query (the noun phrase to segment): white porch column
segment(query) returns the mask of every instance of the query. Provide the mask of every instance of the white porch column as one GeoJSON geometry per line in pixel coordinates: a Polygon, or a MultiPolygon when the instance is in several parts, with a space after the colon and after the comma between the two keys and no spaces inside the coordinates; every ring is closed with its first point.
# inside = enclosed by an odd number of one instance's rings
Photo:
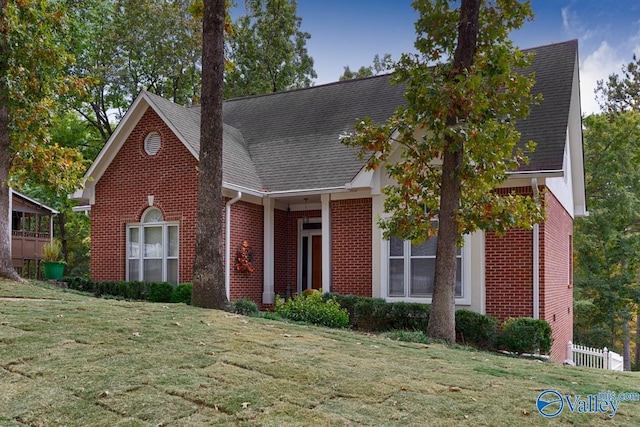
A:
{"type": "Polygon", "coordinates": [[[263,289],[263,296],[262,300],[264,304],[273,304],[275,299],[274,284],[274,204],[274,199],[270,198],[264,198],[263,201],[264,216],[263,223],[263,254],[264,266],[263,289]]]}
{"type": "Polygon", "coordinates": [[[321,194],[321,210],[322,232],[322,293],[331,292],[331,226],[330,193],[321,194]]]}

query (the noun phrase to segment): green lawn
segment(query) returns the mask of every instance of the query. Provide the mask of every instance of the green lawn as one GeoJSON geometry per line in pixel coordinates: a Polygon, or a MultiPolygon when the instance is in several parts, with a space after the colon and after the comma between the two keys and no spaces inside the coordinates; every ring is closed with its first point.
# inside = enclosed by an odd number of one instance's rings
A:
{"type": "Polygon", "coordinates": [[[160,304],[97,299],[53,288],[0,281],[0,426],[188,426],[211,425],[267,426],[401,426],[596,425],[640,425],[640,402],[622,402],[612,420],[602,414],[576,414],[566,407],[558,417],[547,420],[536,411],[536,399],[542,390],[553,389],[563,394],[584,396],[610,390],[616,392],[640,392],[640,375],[568,367],[443,346],[404,343],[348,332],[246,317],[178,304],[160,304]]]}

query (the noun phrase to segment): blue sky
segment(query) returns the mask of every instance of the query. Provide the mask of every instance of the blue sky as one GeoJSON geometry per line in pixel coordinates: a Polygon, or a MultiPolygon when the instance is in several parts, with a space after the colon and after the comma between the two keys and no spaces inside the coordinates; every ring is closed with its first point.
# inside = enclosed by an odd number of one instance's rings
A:
{"type": "MultiPolygon", "coordinates": [[[[579,39],[582,108],[584,115],[598,111],[593,92],[597,80],[606,79],[610,73],[619,73],[622,65],[631,62],[633,53],[640,54],[640,0],[532,0],[532,9],[537,17],[512,35],[514,42],[523,49],[573,39],[579,39]]],[[[312,38],[307,42],[308,53],[314,58],[314,67],[318,75],[315,85],[337,81],[347,64],[353,71],[363,65],[371,65],[374,55],[390,53],[395,61],[400,58],[401,53],[413,51],[415,36],[413,24],[417,16],[411,5],[411,0],[298,0],[298,14],[302,19],[301,29],[310,33],[312,38]]]]}

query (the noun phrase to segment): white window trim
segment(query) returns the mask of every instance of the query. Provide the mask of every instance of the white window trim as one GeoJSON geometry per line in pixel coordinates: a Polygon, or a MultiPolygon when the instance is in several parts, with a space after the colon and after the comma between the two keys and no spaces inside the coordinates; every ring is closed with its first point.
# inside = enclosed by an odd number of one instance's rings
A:
{"type": "MultiPolygon", "coordinates": [[[[414,302],[432,304],[432,297],[415,297],[405,296],[401,297],[393,296],[389,296],[389,262],[390,246],[389,241],[385,239],[380,230],[382,243],[381,252],[381,297],[389,302],[414,302]]],[[[462,297],[456,297],[455,300],[456,305],[471,305],[471,235],[463,235],[464,243],[462,250],[462,263],[461,267],[462,273],[462,297]]]]}
{"type": "MultiPolygon", "coordinates": [[[[138,268],[139,275],[137,281],[144,281],[144,259],[161,259],[159,258],[144,257],[144,227],[162,227],[163,245],[162,268],[162,281],[167,281],[167,260],[177,260],[177,276],[176,285],[180,283],[179,271],[180,259],[180,245],[178,244],[177,252],[175,256],[168,256],[169,246],[169,227],[176,226],[177,236],[178,242],[180,242],[180,229],[178,221],[163,221],[147,223],[141,222],[127,224],[126,229],[126,237],[125,241],[126,247],[126,280],[130,280],[130,265],[129,261],[133,259],[137,259],[139,263],[138,268]],[[138,228],[139,250],[139,258],[131,258],[129,237],[130,235],[130,229],[138,228]]],[[[143,221],[148,212],[152,209],[158,208],[149,208],[142,216],[143,221]]]]}

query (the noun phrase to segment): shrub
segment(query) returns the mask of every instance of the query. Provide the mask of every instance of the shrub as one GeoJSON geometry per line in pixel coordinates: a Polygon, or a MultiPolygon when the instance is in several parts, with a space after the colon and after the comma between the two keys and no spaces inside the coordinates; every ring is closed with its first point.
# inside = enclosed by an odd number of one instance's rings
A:
{"type": "Polygon", "coordinates": [[[421,303],[395,302],[397,303],[389,303],[390,306],[388,315],[389,319],[389,327],[392,329],[402,329],[412,331],[426,331],[428,324],[430,312],[430,305],[421,303]]]}
{"type": "Polygon", "coordinates": [[[62,280],[67,283],[68,288],[71,289],[80,291],[94,293],[94,282],[87,278],[83,277],[79,277],[67,277],[62,280]]]}
{"type": "Polygon", "coordinates": [[[549,323],[544,320],[523,317],[507,319],[502,325],[502,328],[497,341],[498,348],[517,353],[533,353],[538,350],[544,354],[548,354],[551,349],[552,339],[551,335],[552,331],[549,323]]]}
{"type": "Polygon", "coordinates": [[[184,283],[186,284],[181,284],[175,287],[172,292],[170,302],[173,303],[184,303],[190,306],[192,291],[192,284],[188,283],[184,283]]]}
{"type": "Polygon", "coordinates": [[[373,298],[359,297],[354,306],[354,314],[355,318],[354,323],[357,328],[360,329],[372,331],[382,331],[391,329],[388,316],[390,309],[390,304],[383,299],[379,298],[373,298]]]}
{"type": "Polygon", "coordinates": [[[321,293],[317,291],[295,297],[285,302],[280,298],[276,298],[275,310],[277,314],[287,319],[335,328],[345,328],[349,326],[349,317],[347,311],[339,306],[339,305],[333,298],[324,302],[321,293]]]}
{"type": "Polygon", "coordinates": [[[459,342],[484,349],[492,349],[495,342],[497,330],[497,319],[479,313],[464,309],[456,310],[455,317],[455,327],[459,342]]]}
{"type": "Polygon", "coordinates": [[[246,298],[240,299],[234,302],[232,306],[232,312],[248,316],[253,315],[258,315],[259,311],[257,304],[252,300],[246,298]]]}
{"type": "Polygon", "coordinates": [[[173,291],[173,287],[170,283],[164,282],[150,282],[146,284],[146,300],[153,302],[170,302],[173,291]]]}
{"type": "Polygon", "coordinates": [[[347,312],[349,316],[352,326],[355,326],[356,318],[355,310],[355,306],[358,300],[362,298],[354,295],[346,295],[335,293],[326,292],[322,295],[323,301],[334,300],[339,304],[341,308],[344,308],[347,312]]]}
{"type": "Polygon", "coordinates": [[[141,300],[145,298],[145,284],[142,282],[124,282],[118,282],[116,292],[118,296],[121,296],[126,299],[135,300],[141,300]]]}

